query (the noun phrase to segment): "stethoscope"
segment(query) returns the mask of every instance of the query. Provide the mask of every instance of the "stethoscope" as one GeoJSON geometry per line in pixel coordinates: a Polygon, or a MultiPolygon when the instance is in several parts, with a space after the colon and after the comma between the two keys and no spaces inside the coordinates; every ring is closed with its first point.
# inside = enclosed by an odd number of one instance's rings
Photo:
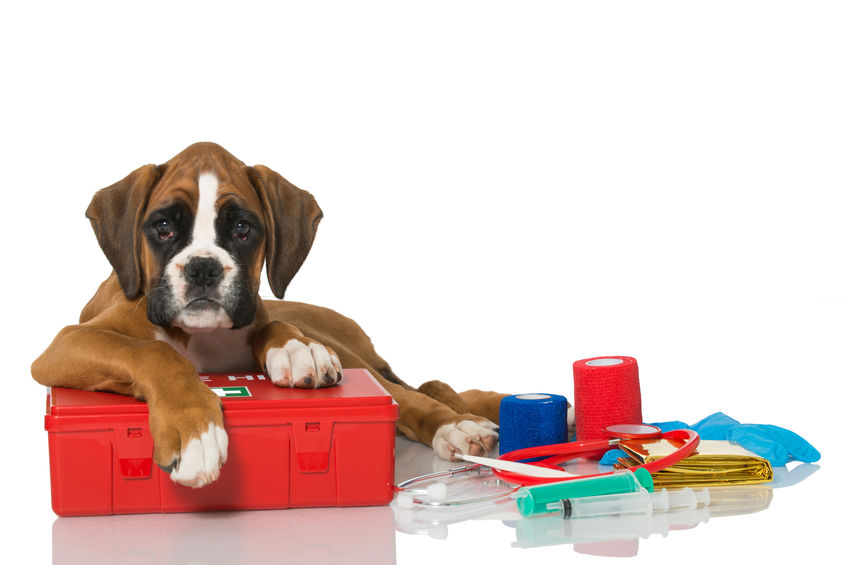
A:
{"type": "MultiPolygon", "coordinates": [[[[502,455],[497,459],[487,459],[485,463],[477,463],[413,478],[394,486],[398,495],[397,504],[402,508],[410,508],[419,505],[433,507],[452,507],[506,499],[522,487],[576,479],[584,479],[612,474],[619,471],[614,471],[583,475],[577,475],[564,472],[559,464],[580,457],[599,457],[608,450],[627,442],[665,440],[679,447],[671,453],[654,461],[629,468],[623,472],[632,472],[642,467],[652,474],[676,464],[693,454],[700,442],[699,434],[691,430],[676,430],[663,433],[658,427],[641,424],[608,425],[604,430],[608,438],[548,445],[515,450],[502,455]],[[459,500],[447,500],[447,485],[442,482],[432,482],[444,478],[451,479],[457,475],[474,471],[481,474],[483,467],[488,467],[499,478],[511,484],[507,489],[483,496],[459,500]],[[559,471],[556,477],[540,477],[531,472],[531,467],[559,471]],[[535,458],[543,459],[522,464],[516,462],[535,458]],[[512,470],[503,469],[498,462],[504,462],[512,470]],[[425,483],[432,483],[426,489],[419,486],[425,483]],[[521,465],[521,471],[516,470],[515,465],[521,465]]],[[[473,458],[480,461],[485,458],[473,458]]]]}

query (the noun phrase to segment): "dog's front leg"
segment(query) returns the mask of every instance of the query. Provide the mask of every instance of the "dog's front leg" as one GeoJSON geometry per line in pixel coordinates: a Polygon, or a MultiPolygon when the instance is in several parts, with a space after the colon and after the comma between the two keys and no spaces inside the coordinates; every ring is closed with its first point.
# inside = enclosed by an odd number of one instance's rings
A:
{"type": "Polygon", "coordinates": [[[153,459],[160,467],[169,472],[173,481],[192,487],[200,487],[216,480],[227,457],[228,439],[224,429],[220,399],[198,377],[193,365],[163,341],[145,340],[120,334],[114,331],[83,324],[63,329],[48,348],[32,365],[32,374],[36,381],[48,386],[63,386],[98,391],[109,391],[132,395],[147,402],[149,410],[149,424],[154,446],[153,459]]]}
{"type": "Polygon", "coordinates": [[[253,336],[252,346],[254,357],[275,385],[283,387],[316,388],[332,386],[342,378],[342,368],[339,358],[333,350],[305,336],[296,326],[283,322],[273,321],[268,323],[253,336]]]}

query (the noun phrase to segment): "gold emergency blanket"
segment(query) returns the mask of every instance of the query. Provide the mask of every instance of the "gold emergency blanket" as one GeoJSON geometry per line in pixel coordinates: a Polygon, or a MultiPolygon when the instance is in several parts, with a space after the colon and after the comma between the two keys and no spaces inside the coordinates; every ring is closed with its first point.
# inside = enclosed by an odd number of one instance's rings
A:
{"type": "MultiPolygon", "coordinates": [[[[768,460],[755,455],[738,445],[727,441],[701,440],[694,454],[679,463],[661,471],[651,474],[656,488],[707,487],[737,485],[747,485],[768,482],[773,479],[773,470],[768,460]]],[[[654,461],[671,453],[681,446],[682,442],[662,440],[623,440],[618,446],[630,456],[618,459],[615,468],[627,468],[654,461]]]]}

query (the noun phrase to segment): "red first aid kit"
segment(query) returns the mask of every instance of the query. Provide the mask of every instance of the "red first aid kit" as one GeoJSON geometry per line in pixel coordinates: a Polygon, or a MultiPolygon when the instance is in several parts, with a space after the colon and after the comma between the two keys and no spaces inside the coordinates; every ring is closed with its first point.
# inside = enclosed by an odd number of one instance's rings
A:
{"type": "Polygon", "coordinates": [[[262,374],[212,374],[199,377],[222,398],[225,426],[229,439],[228,458],[217,481],[198,490],[177,484],[152,461],[153,442],[149,432],[147,403],[122,395],[54,387],[49,390],[45,423],[49,441],[52,506],[59,516],[259,509],[330,506],[361,506],[387,504],[393,496],[395,424],[399,408],[384,388],[364,369],[345,369],[340,384],[329,388],[310,390],[277,387],[262,374]]]}

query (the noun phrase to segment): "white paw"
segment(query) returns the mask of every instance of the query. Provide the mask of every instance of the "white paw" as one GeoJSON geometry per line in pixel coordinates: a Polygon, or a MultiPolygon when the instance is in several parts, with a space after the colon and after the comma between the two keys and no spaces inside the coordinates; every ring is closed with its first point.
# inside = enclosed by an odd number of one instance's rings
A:
{"type": "Polygon", "coordinates": [[[281,348],[272,348],[268,351],[266,359],[266,368],[273,383],[282,387],[315,388],[327,387],[336,384],[341,378],[342,370],[340,361],[336,354],[317,342],[305,343],[297,339],[291,339],[281,348]]]}
{"type": "Polygon", "coordinates": [[[438,428],[433,439],[433,448],[436,454],[443,459],[455,460],[454,453],[459,452],[474,455],[485,455],[494,449],[499,439],[498,425],[482,418],[479,422],[471,420],[461,420],[455,423],[445,424],[438,428]]]}
{"type": "Polygon", "coordinates": [[[170,475],[172,480],[177,483],[194,488],[199,488],[215,481],[219,476],[220,469],[227,459],[228,437],[224,429],[219,426],[210,423],[207,431],[203,432],[200,437],[189,441],[180,454],[178,462],[170,475]]]}

